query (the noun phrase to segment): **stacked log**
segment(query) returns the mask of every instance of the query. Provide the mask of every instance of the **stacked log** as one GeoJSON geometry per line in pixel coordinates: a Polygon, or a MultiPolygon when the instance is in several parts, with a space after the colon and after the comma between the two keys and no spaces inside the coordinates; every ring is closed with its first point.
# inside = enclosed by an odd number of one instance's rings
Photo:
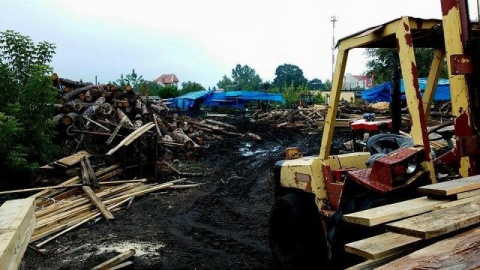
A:
{"type": "Polygon", "coordinates": [[[261,141],[261,137],[255,134],[246,134],[238,133],[235,126],[215,120],[200,120],[184,116],[172,111],[165,102],[151,102],[148,97],[144,99],[129,86],[124,88],[111,84],[96,84],[80,82],[61,78],[56,74],[52,77],[53,84],[59,90],[63,103],[52,118],[60,134],[64,135],[65,144],[75,148],[68,151],[71,152],[95,149],[94,154],[101,155],[108,153],[124,156],[117,158],[131,161],[130,165],[148,162],[153,163],[157,162],[148,158],[156,147],[154,143],[159,143],[160,148],[174,148],[182,152],[190,152],[207,147],[207,141],[219,139],[225,136],[243,137],[261,141]],[[117,150],[121,148],[126,148],[136,140],[133,153],[117,150]],[[128,138],[128,142],[123,141],[128,138]]]}

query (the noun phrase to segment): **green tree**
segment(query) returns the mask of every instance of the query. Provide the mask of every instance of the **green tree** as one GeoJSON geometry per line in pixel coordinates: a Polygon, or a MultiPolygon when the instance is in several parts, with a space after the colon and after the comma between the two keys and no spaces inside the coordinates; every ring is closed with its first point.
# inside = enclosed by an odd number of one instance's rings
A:
{"type": "Polygon", "coordinates": [[[219,81],[217,85],[220,88],[228,90],[257,90],[262,88],[262,80],[255,70],[247,65],[243,66],[237,63],[236,68],[232,69],[232,74],[231,79],[225,75],[223,76],[222,80],[219,81]]]}
{"type": "Polygon", "coordinates": [[[234,85],[232,79],[224,75],[221,80],[217,83],[218,88],[228,90],[232,90],[234,85]]]}
{"type": "Polygon", "coordinates": [[[307,84],[308,80],[304,77],[303,72],[298,66],[290,64],[284,64],[277,67],[275,73],[276,77],[274,78],[273,85],[277,87],[282,88],[286,86],[289,86],[293,84],[294,87],[298,87],[302,85],[307,84]]]}
{"type": "Polygon", "coordinates": [[[142,89],[140,93],[143,95],[144,94],[143,92],[146,87],[147,92],[149,96],[154,96],[158,95],[160,88],[161,88],[159,84],[153,81],[143,81],[143,83],[136,87],[140,87],[140,85],[142,89]]]}
{"type": "Polygon", "coordinates": [[[182,88],[180,92],[178,93],[181,95],[191,92],[203,90],[205,90],[205,89],[201,84],[194,82],[188,81],[182,83],[182,88]]]}
{"type": "Polygon", "coordinates": [[[0,32],[0,92],[0,146],[0,172],[4,179],[19,179],[23,177],[31,177],[40,163],[48,163],[61,152],[59,147],[54,145],[53,140],[55,134],[52,128],[54,124],[51,120],[54,110],[53,104],[57,103],[56,97],[58,93],[52,86],[52,82],[48,74],[52,74],[52,69],[47,65],[54,55],[55,45],[44,41],[36,44],[28,37],[11,30],[0,32]]]}
{"type": "Polygon", "coordinates": [[[255,70],[251,68],[247,65],[242,66],[238,63],[235,68],[232,71],[232,78],[237,90],[257,90],[262,87],[261,86],[262,80],[255,70]]]}
{"type": "Polygon", "coordinates": [[[297,87],[296,88],[293,82],[291,84],[282,88],[282,96],[284,97],[286,104],[284,105],[288,108],[290,108],[298,106],[300,99],[301,93],[305,93],[308,92],[308,87],[305,85],[301,85],[297,87]]]}
{"type": "Polygon", "coordinates": [[[139,76],[135,71],[135,69],[132,69],[132,73],[126,75],[126,80],[129,85],[138,92],[139,91],[141,91],[141,89],[139,89],[140,83],[141,85],[144,81],[143,76],[141,75],[139,76]]]}
{"type": "MultiPolygon", "coordinates": [[[[366,72],[367,76],[374,76],[374,83],[381,83],[391,81],[391,79],[393,68],[394,54],[398,54],[397,49],[387,48],[370,48],[365,50],[365,55],[370,58],[366,64],[366,72]]],[[[433,49],[429,48],[415,48],[414,50],[418,76],[421,77],[427,77],[430,69],[433,58],[433,49]]],[[[440,76],[444,78],[448,77],[446,65],[444,65],[440,76]]]]}
{"type": "Polygon", "coordinates": [[[133,68],[131,73],[124,76],[124,74],[121,74],[119,79],[118,79],[114,82],[113,83],[117,84],[122,89],[123,89],[128,85],[129,85],[138,93],[142,92],[143,90],[143,84],[145,81],[142,75],[138,75],[133,68]]]}
{"type": "Polygon", "coordinates": [[[308,86],[309,90],[326,90],[325,86],[321,80],[316,78],[308,82],[308,86]]]}
{"type": "Polygon", "coordinates": [[[328,79],[327,79],[324,84],[325,88],[325,90],[330,91],[332,87],[332,81],[328,79]]]}
{"type": "Polygon", "coordinates": [[[169,98],[177,97],[179,94],[179,90],[178,92],[177,86],[173,85],[167,85],[165,86],[160,86],[158,93],[158,96],[162,98],[162,99],[169,98]]]}

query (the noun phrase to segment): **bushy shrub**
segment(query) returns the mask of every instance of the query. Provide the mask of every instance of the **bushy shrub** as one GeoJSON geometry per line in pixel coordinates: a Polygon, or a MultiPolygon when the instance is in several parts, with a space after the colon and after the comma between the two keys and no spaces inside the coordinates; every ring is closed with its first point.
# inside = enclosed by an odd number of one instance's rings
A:
{"type": "Polygon", "coordinates": [[[53,142],[54,134],[51,121],[57,94],[48,75],[52,73],[52,69],[47,65],[51,60],[54,53],[55,46],[47,42],[41,42],[36,44],[28,37],[11,30],[0,32],[0,93],[0,180],[0,184],[12,186],[24,186],[28,185],[39,165],[47,163],[58,156],[60,149],[53,142]]]}

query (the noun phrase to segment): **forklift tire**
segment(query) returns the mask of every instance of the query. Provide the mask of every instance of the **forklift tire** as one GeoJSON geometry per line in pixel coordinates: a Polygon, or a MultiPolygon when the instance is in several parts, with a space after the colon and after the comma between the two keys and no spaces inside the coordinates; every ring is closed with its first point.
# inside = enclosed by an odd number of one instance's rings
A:
{"type": "Polygon", "coordinates": [[[328,253],[329,255],[326,239],[318,209],[311,194],[288,194],[278,199],[273,206],[269,222],[270,228],[270,247],[275,260],[279,263],[279,267],[283,269],[309,269],[314,268],[318,269],[320,265],[328,268],[329,264],[328,253]]]}

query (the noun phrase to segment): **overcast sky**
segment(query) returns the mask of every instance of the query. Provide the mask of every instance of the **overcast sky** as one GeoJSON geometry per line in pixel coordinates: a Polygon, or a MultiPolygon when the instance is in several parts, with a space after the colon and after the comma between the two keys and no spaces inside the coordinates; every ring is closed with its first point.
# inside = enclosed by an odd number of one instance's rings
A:
{"type": "MultiPolygon", "coordinates": [[[[335,40],[365,29],[406,15],[423,18],[441,18],[440,0],[250,0],[137,0],[133,1],[109,0],[0,0],[2,15],[0,19],[0,31],[10,29],[31,37],[34,42],[47,41],[57,46],[52,65],[61,78],[94,82],[96,75],[99,83],[117,80],[122,73],[127,74],[134,68],[144,79],[152,80],[165,73],[175,73],[181,82],[194,81],[206,87],[213,87],[224,75],[231,76],[231,71],[236,64],[247,65],[254,69],[264,81],[274,79],[276,67],[285,63],[299,66],[307,79],[319,78],[324,81],[331,78],[333,30],[331,16],[336,16],[338,20],[335,25],[335,40]]],[[[354,51],[349,54],[355,61],[349,61],[346,73],[362,74],[365,69],[363,51],[354,51]]],[[[476,19],[476,1],[470,1],[470,14],[476,19]]]]}

